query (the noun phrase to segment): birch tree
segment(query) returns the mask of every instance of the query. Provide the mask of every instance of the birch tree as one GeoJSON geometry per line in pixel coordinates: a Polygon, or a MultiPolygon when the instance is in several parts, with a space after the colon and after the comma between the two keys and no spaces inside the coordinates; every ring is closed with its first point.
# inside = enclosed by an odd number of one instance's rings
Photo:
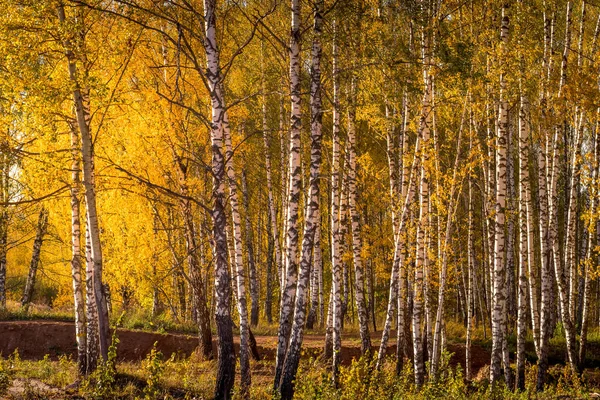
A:
{"type": "Polygon", "coordinates": [[[301,5],[299,0],[291,0],[292,19],[289,48],[290,70],[290,96],[291,104],[289,150],[289,190],[287,202],[285,256],[285,283],[282,287],[278,336],[278,343],[276,357],[276,366],[274,388],[278,387],[283,370],[285,356],[287,352],[289,336],[291,328],[297,279],[298,221],[298,212],[301,188],[301,161],[300,157],[301,123],[300,62],[300,39],[301,35],[300,18],[301,5]]]}
{"type": "MultiPolygon", "coordinates": [[[[83,184],[85,191],[85,196],[87,215],[87,224],[89,232],[89,243],[91,252],[90,256],[93,263],[93,291],[96,305],[98,324],[98,337],[100,354],[105,361],[108,357],[108,341],[109,331],[106,301],[102,287],[102,271],[103,263],[98,212],[96,202],[96,193],[94,171],[94,160],[93,141],[90,128],[90,116],[88,92],[81,86],[76,59],[70,40],[64,39],[64,47],[68,65],[69,78],[73,88],[72,93],[78,129],[80,134],[83,171],[83,184]]],[[[66,27],[67,21],[63,4],[59,2],[58,9],[58,18],[61,25],[66,27]]]]}
{"type": "Polygon", "coordinates": [[[207,62],[206,75],[211,103],[211,123],[210,128],[212,157],[211,170],[213,177],[213,185],[212,189],[213,201],[212,217],[213,221],[215,300],[215,316],[218,340],[218,356],[217,373],[215,389],[215,399],[227,399],[231,398],[235,377],[235,351],[233,341],[232,323],[230,312],[231,290],[231,280],[227,252],[227,234],[225,208],[225,174],[226,164],[224,155],[225,127],[228,123],[226,104],[222,86],[222,78],[216,32],[216,0],[204,0],[204,27],[205,33],[204,46],[207,62]]]}
{"type": "Polygon", "coordinates": [[[294,391],[293,386],[300,360],[301,349],[306,313],[307,292],[310,276],[312,256],[315,246],[315,233],[320,222],[319,214],[320,200],[320,189],[319,185],[321,162],[322,121],[321,80],[321,37],[323,18],[324,0],[319,0],[314,6],[314,34],[312,47],[310,99],[311,115],[311,156],[309,190],[306,205],[305,219],[298,281],[295,300],[294,317],[289,345],[284,364],[280,387],[282,399],[292,399],[294,391]]]}
{"type": "Polygon", "coordinates": [[[34,293],[34,288],[36,281],[37,272],[40,261],[41,249],[46,232],[48,228],[48,211],[46,208],[42,207],[39,214],[36,229],[36,233],[33,245],[33,249],[26,283],[21,300],[21,307],[27,312],[34,293]]]}
{"type": "MultiPolygon", "coordinates": [[[[490,382],[495,385],[500,378],[502,370],[502,344],[506,328],[506,316],[505,309],[506,297],[505,278],[505,218],[507,183],[506,170],[506,161],[508,129],[508,103],[506,99],[506,93],[505,69],[500,76],[500,98],[498,115],[498,124],[496,140],[496,194],[494,251],[492,319],[492,357],[490,371],[490,382]]],[[[506,6],[502,7],[502,21],[500,38],[504,49],[507,45],[509,30],[509,19],[506,13],[506,6]]],[[[510,368],[507,364],[504,368],[510,368]]]]}

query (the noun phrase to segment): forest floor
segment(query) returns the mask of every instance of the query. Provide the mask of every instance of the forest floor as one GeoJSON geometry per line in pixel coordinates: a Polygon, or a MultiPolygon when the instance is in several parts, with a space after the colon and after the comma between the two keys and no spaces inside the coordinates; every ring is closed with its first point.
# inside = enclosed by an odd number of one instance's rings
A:
{"type": "MultiPolygon", "coordinates": [[[[0,355],[11,355],[17,348],[21,358],[25,360],[42,360],[46,354],[52,360],[57,360],[62,354],[75,360],[77,350],[76,346],[74,322],[36,320],[32,321],[0,321],[0,355]]],[[[179,358],[189,358],[197,346],[198,338],[187,334],[171,333],[159,333],[119,328],[116,333],[119,340],[117,347],[117,361],[133,362],[143,360],[149,353],[156,342],[156,349],[169,359],[174,353],[179,358]]],[[[360,359],[360,340],[356,333],[351,332],[342,337],[342,365],[349,365],[353,359],[360,359]]],[[[255,335],[258,350],[262,360],[275,360],[277,341],[277,335],[255,335]]],[[[325,335],[306,333],[303,340],[304,357],[318,358],[322,352],[325,340],[325,335]]],[[[472,369],[475,374],[489,362],[491,352],[475,342],[472,346],[472,369]]],[[[465,369],[465,348],[463,344],[448,343],[448,349],[453,355],[449,363],[454,366],[458,364],[465,369]]],[[[381,332],[371,332],[371,338],[374,353],[378,350],[381,337],[381,332]]],[[[396,354],[395,333],[392,330],[387,350],[387,355],[396,354]]],[[[239,336],[234,336],[236,351],[239,351],[239,336]]],[[[216,355],[216,339],[213,337],[213,349],[216,355]]]]}
{"type": "MultiPolygon", "coordinates": [[[[69,387],[75,375],[73,361],[76,357],[75,327],[73,322],[46,320],[28,320],[24,321],[0,321],[0,355],[5,358],[17,351],[22,373],[16,375],[6,393],[9,399],[50,398],[80,398],[78,392],[69,387]]],[[[194,353],[198,340],[196,336],[179,333],[161,333],[119,328],[116,333],[118,338],[117,353],[118,369],[117,384],[133,387],[132,391],[139,393],[146,386],[145,379],[144,363],[154,346],[162,353],[165,359],[180,360],[172,364],[170,374],[174,375],[176,371],[184,371],[175,383],[165,385],[172,398],[187,398],[186,392],[191,386],[198,393],[206,393],[210,390],[215,365],[214,361],[203,364],[195,362],[194,353]],[[186,379],[197,380],[200,375],[200,381],[185,383],[186,379]]],[[[257,333],[255,337],[262,360],[252,362],[253,385],[268,388],[272,381],[277,339],[275,335],[257,333]]],[[[472,372],[476,380],[486,380],[488,372],[487,365],[490,359],[489,342],[472,343],[472,372]]],[[[304,335],[303,348],[303,360],[311,369],[311,359],[316,359],[321,355],[325,338],[323,333],[309,333],[304,335]]],[[[600,388],[600,341],[591,341],[589,353],[591,361],[585,374],[588,387],[600,388]]],[[[357,333],[351,331],[344,334],[342,344],[342,364],[348,367],[360,356],[360,341],[357,333]]],[[[465,368],[465,347],[461,340],[450,338],[447,347],[450,354],[449,366],[465,368]]],[[[551,356],[551,363],[558,364],[564,361],[561,343],[555,343],[551,356]]],[[[394,355],[396,351],[394,331],[392,333],[387,350],[387,355],[394,355]]],[[[371,334],[374,353],[378,350],[381,332],[375,332],[371,334]]],[[[235,344],[239,347],[239,337],[235,336],[235,344]]],[[[216,353],[216,340],[212,342],[216,353]]],[[[528,349],[528,353],[533,353],[533,349],[528,349]]]]}

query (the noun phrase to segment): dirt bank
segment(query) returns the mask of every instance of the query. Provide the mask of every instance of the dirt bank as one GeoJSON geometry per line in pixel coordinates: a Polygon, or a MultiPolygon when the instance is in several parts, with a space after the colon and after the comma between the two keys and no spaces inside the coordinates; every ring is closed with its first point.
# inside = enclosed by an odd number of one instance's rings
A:
{"type": "MultiPolygon", "coordinates": [[[[63,354],[75,358],[76,352],[75,330],[74,323],[70,322],[44,321],[0,321],[0,353],[5,357],[18,348],[21,358],[31,360],[42,359],[46,353],[54,360],[63,354]]],[[[119,329],[118,333],[119,343],[117,349],[117,353],[119,361],[138,361],[144,358],[150,351],[155,341],[159,350],[167,357],[175,354],[187,358],[196,348],[198,341],[196,337],[187,335],[170,333],[162,334],[135,330],[119,329]]],[[[262,357],[268,360],[274,360],[277,341],[276,336],[256,336],[257,346],[262,357]]],[[[360,357],[360,345],[356,337],[349,336],[343,341],[342,352],[342,362],[347,365],[351,363],[351,359],[360,357]]],[[[304,338],[303,346],[305,355],[317,357],[321,354],[325,336],[307,334],[304,338]]],[[[489,352],[475,344],[472,348],[472,367],[474,374],[489,361],[489,352]]],[[[454,354],[451,360],[452,365],[461,364],[464,370],[465,363],[464,350],[464,345],[450,344],[448,349],[454,354]]],[[[372,334],[374,351],[377,351],[379,333],[372,334]]],[[[388,354],[395,354],[395,343],[388,347],[388,354]]],[[[239,339],[235,337],[236,347],[239,343],[239,339]]],[[[216,353],[216,341],[212,342],[216,353]]]]}

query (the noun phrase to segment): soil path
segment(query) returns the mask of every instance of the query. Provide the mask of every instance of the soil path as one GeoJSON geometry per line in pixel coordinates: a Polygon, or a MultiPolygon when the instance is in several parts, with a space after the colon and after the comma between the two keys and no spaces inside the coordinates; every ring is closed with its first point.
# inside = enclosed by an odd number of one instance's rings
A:
{"type": "MultiPolygon", "coordinates": [[[[0,321],[0,354],[6,357],[17,349],[22,358],[32,360],[42,359],[47,353],[53,360],[64,354],[74,359],[76,354],[75,328],[73,322],[64,322],[42,320],[38,321],[0,321]]],[[[134,330],[118,329],[119,344],[116,349],[119,361],[138,361],[146,357],[156,341],[158,350],[168,357],[174,354],[187,358],[196,349],[198,342],[197,337],[181,334],[169,333],[163,334],[134,330]]],[[[353,358],[360,358],[360,343],[356,334],[347,334],[342,344],[342,364],[349,365],[353,358]]],[[[318,357],[322,352],[324,341],[324,334],[304,334],[303,347],[305,356],[318,357]]],[[[277,343],[277,336],[256,336],[257,346],[262,358],[268,360],[274,360],[277,343]]],[[[489,352],[480,346],[472,345],[472,368],[474,375],[490,360],[489,352]]],[[[448,344],[449,351],[453,354],[450,364],[465,366],[464,345],[458,344],[448,344]]],[[[376,352],[379,344],[380,333],[372,333],[373,348],[376,352]]],[[[395,354],[396,348],[394,341],[390,341],[386,354],[395,354]]],[[[239,344],[239,338],[235,336],[236,350],[239,344]]],[[[216,354],[216,341],[212,342],[216,354]]]]}

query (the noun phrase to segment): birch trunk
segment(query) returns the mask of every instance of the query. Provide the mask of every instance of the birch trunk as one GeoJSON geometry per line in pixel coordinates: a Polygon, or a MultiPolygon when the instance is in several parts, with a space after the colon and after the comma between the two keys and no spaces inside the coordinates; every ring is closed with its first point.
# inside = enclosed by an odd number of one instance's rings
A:
{"type": "Polygon", "coordinates": [[[473,217],[473,201],[472,184],[471,179],[469,179],[468,186],[468,222],[467,253],[468,258],[467,263],[468,272],[467,273],[467,305],[467,323],[466,330],[465,353],[465,377],[468,382],[471,378],[472,374],[471,367],[471,339],[473,320],[473,308],[474,303],[473,298],[475,264],[474,266],[475,258],[473,238],[474,234],[473,217]]]}
{"type": "MultiPolygon", "coordinates": [[[[546,104],[547,100],[547,82],[543,83],[541,103],[542,107],[542,142],[537,156],[538,176],[538,184],[540,239],[541,277],[540,337],[539,342],[538,371],[536,389],[541,392],[544,388],[548,366],[548,355],[551,330],[553,301],[552,292],[553,283],[552,268],[550,257],[549,234],[549,220],[547,159],[548,155],[548,129],[546,104]]],[[[545,38],[544,43],[544,67],[548,78],[552,67],[553,21],[545,16],[544,23],[545,38]]],[[[548,80],[544,76],[544,81],[548,80]]]]}
{"type": "Polygon", "coordinates": [[[332,377],[334,387],[337,387],[339,368],[341,357],[340,353],[341,349],[342,303],[341,295],[342,273],[341,247],[340,206],[340,190],[341,186],[340,165],[340,131],[339,94],[339,79],[337,61],[338,52],[337,43],[337,22],[334,18],[333,23],[333,49],[332,53],[333,71],[333,137],[331,171],[331,230],[332,282],[332,299],[333,303],[332,312],[332,342],[333,346],[332,377]]]}
{"type": "Polygon", "coordinates": [[[323,313],[321,312],[323,299],[323,265],[321,245],[321,220],[319,210],[317,210],[316,220],[317,222],[314,237],[313,260],[313,267],[311,273],[311,305],[306,324],[307,329],[313,329],[314,323],[317,318],[317,313],[319,310],[319,320],[321,326],[323,323],[323,313]]]}
{"type": "Polygon", "coordinates": [[[298,225],[299,206],[301,187],[301,158],[300,154],[301,128],[300,39],[301,34],[300,23],[300,15],[301,5],[299,0],[291,0],[292,19],[289,50],[290,66],[290,96],[291,104],[290,127],[289,156],[289,190],[287,205],[285,259],[285,283],[283,287],[281,300],[274,386],[275,391],[279,386],[285,359],[292,322],[297,279],[298,225]]]}
{"type": "MultiPolygon", "coordinates": [[[[69,40],[64,40],[64,47],[68,63],[69,76],[73,89],[73,100],[76,114],[76,118],[82,145],[81,149],[83,165],[83,180],[87,212],[87,219],[93,266],[93,289],[98,315],[98,330],[99,348],[102,358],[106,361],[108,357],[108,346],[109,326],[107,305],[102,286],[102,271],[103,265],[99,223],[96,201],[94,170],[94,159],[93,142],[90,127],[90,119],[89,100],[87,91],[81,88],[79,80],[76,58],[69,40]]],[[[66,18],[63,4],[58,5],[58,16],[61,26],[65,24],[66,18]]]]}
{"type": "MultiPolygon", "coordinates": [[[[198,257],[199,245],[197,242],[196,228],[194,224],[191,201],[187,198],[189,195],[189,191],[187,183],[188,166],[183,163],[181,159],[177,158],[180,175],[180,191],[182,198],[180,201],[180,209],[184,224],[184,232],[186,252],[191,290],[193,308],[196,314],[196,321],[198,325],[199,343],[199,351],[203,358],[207,360],[213,359],[212,344],[212,335],[210,327],[210,321],[209,312],[207,306],[207,298],[202,277],[201,265],[198,257]]],[[[185,301],[180,301],[185,308],[185,301]]]]}
{"type": "Polygon", "coordinates": [[[249,391],[251,383],[251,377],[249,359],[250,355],[249,342],[249,329],[247,306],[245,275],[245,270],[243,260],[243,249],[241,223],[236,177],[233,162],[233,150],[227,112],[225,111],[221,124],[223,132],[223,136],[225,144],[225,165],[227,178],[229,189],[229,197],[232,219],[233,243],[233,254],[230,254],[230,258],[234,267],[233,274],[235,278],[237,299],[237,306],[240,323],[240,357],[241,391],[242,397],[249,398],[249,391]]]}
{"type": "Polygon", "coordinates": [[[86,222],[85,240],[86,250],[85,248],[86,262],[86,348],[86,375],[89,375],[96,370],[98,364],[99,352],[98,312],[94,294],[93,275],[94,267],[91,254],[91,247],[89,230],[86,222]]]}
{"type": "Polygon", "coordinates": [[[320,66],[322,49],[320,40],[322,28],[322,17],[324,5],[324,0],[318,0],[314,6],[314,35],[312,47],[311,81],[310,94],[311,118],[311,154],[309,192],[306,204],[305,221],[302,244],[302,249],[298,282],[295,301],[294,318],[288,351],[285,359],[280,387],[282,399],[292,399],[294,392],[294,382],[300,359],[306,313],[306,302],[307,286],[309,282],[313,249],[315,248],[315,233],[320,222],[319,214],[320,200],[320,190],[319,185],[321,162],[322,118],[321,93],[321,71],[320,66]]]}
{"type": "MultiPolygon", "coordinates": [[[[414,154],[411,169],[406,168],[403,174],[402,193],[398,194],[396,186],[396,182],[392,174],[395,166],[389,153],[392,148],[391,144],[391,138],[388,134],[388,164],[390,171],[390,193],[393,199],[397,194],[402,198],[402,207],[398,218],[397,232],[399,233],[394,235],[394,252],[392,270],[390,276],[389,292],[385,323],[382,332],[382,337],[379,348],[376,366],[378,370],[382,367],[386,351],[393,319],[395,306],[400,303],[400,299],[408,293],[406,286],[406,267],[404,264],[405,253],[408,246],[404,243],[407,239],[406,235],[402,234],[408,222],[410,214],[410,208],[416,196],[416,177],[420,163],[419,164],[420,150],[420,141],[418,137],[415,145],[414,154]],[[410,175],[406,171],[410,171],[410,175]]],[[[398,310],[398,327],[404,324],[404,308],[398,310]]],[[[397,362],[397,372],[400,373],[403,367],[403,359],[397,362]]],[[[399,332],[396,334],[404,336],[404,332],[399,332]]]]}
{"type": "MultiPolygon", "coordinates": [[[[569,302],[564,269],[567,267],[562,265],[562,261],[560,257],[560,251],[557,226],[558,220],[558,178],[559,173],[558,169],[559,159],[559,134],[562,129],[559,125],[554,127],[553,154],[551,172],[549,206],[550,211],[549,224],[549,234],[558,292],[560,310],[560,314],[565,332],[567,348],[568,363],[572,371],[576,374],[577,368],[577,356],[575,348],[575,328],[569,310],[569,302]]],[[[566,32],[565,43],[561,67],[561,75],[558,93],[558,99],[560,97],[567,78],[567,62],[570,49],[571,34],[570,33],[572,4],[567,1],[566,26],[566,32]]]]}
{"type": "MultiPolygon", "coordinates": [[[[527,328],[527,301],[528,271],[533,269],[535,260],[529,257],[534,244],[529,242],[530,226],[534,223],[530,219],[532,205],[529,184],[529,167],[528,163],[529,151],[528,145],[529,141],[529,128],[526,113],[526,97],[521,93],[520,98],[519,121],[519,224],[519,272],[517,326],[517,361],[516,388],[523,391],[525,387],[525,344],[527,328]]],[[[532,314],[533,326],[537,325],[535,311],[532,307],[532,314]]],[[[535,287],[535,282],[530,282],[530,287],[535,287]]],[[[536,334],[534,332],[534,343],[538,339],[536,334]]],[[[533,279],[530,274],[529,279],[533,279]]]]}
{"type": "MultiPolygon", "coordinates": [[[[267,183],[267,197],[270,229],[269,244],[269,250],[268,257],[272,257],[272,251],[271,247],[274,247],[275,253],[275,262],[281,283],[282,259],[281,248],[280,244],[276,211],[273,194],[273,186],[271,165],[270,142],[268,133],[267,114],[266,96],[263,94],[262,105],[262,125],[265,160],[265,164],[267,183]]],[[[265,307],[266,320],[270,323],[272,322],[272,313],[271,309],[272,301],[272,271],[269,267],[267,277],[267,289],[265,307]]],[[[266,91],[265,87],[264,68],[263,66],[263,92],[266,91]]]]}
{"type": "Polygon", "coordinates": [[[587,337],[590,320],[590,312],[591,292],[593,278],[591,275],[591,269],[598,261],[598,251],[596,250],[598,245],[598,222],[595,216],[598,208],[598,178],[600,174],[600,139],[599,135],[600,123],[600,108],[596,113],[596,122],[594,140],[594,157],[592,163],[592,174],[590,196],[590,214],[591,216],[588,227],[588,236],[587,253],[584,265],[584,290],[581,328],[580,332],[579,363],[579,370],[582,371],[585,365],[587,346],[587,337]]]}
{"type": "Polygon", "coordinates": [[[46,208],[42,207],[39,214],[35,238],[33,244],[33,248],[27,280],[21,300],[21,307],[27,312],[32,299],[37,275],[37,271],[40,261],[41,249],[48,225],[48,211],[46,208]]]}
{"type": "MultiPolygon", "coordinates": [[[[500,103],[496,144],[496,195],[495,218],[494,263],[493,267],[492,326],[492,351],[490,373],[490,382],[494,386],[501,377],[502,369],[502,349],[506,325],[505,305],[506,301],[505,274],[505,217],[507,186],[506,167],[507,140],[508,134],[508,104],[506,97],[505,71],[500,74],[500,103]]],[[[501,41],[503,48],[506,48],[508,38],[509,20],[506,14],[506,7],[503,7],[502,12],[501,41]]]]}
{"type": "Polygon", "coordinates": [[[416,240],[416,256],[415,261],[413,311],[412,321],[413,335],[414,368],[415,384],[419,387],[423,385],[425,376],[425,371],[423,345],[423,303],[424,269],[427,263],[426,237],[429,226],[429,175],[427,170],[429,162],[431,119],[432,109],[431,104],[433,85],[433,76],[429,73],[430,53],[428,38],[423,38],[424,67],[423,71],[424,83],[424,91],[419,129],[419,138],[421,142],[420,155],[419,211],[416,240]]]}
{"type": "MultiPolygon", "coordinates": [[[[3,204],[0,207],[0,310],[6,309],[6,277],[7,261],[8,239],[9,213],[8,215],[7,205],[3,204]]],[[[7,203],[9,200],[9,174],[10,166],[8,154],[0,154],[0,194],[2,203],[7,203]]],[[[6,143],[2,143],[2,146],[6,146],[6,143]]]]}
{"type": "Polygon", "coordinates": [[[459,169],[462,139],[462,133],[464,124],[468,95],[467,95],[458,134],[455,162],[454,163],[452,180],[449,197],[449,201],[447,209],[447,216],[444,239],[441,248],[442,254],[441,267],[439,279],[438,304],[435,322],[432,353],[430,370],[432,376],[436,377],[442,350],[442,335],[444,306],[448,264],[448,250],[450,243],[453,220],[455,212],[456,192],[458,185],[457,180],[457,176],[459,169]]]}
{"type": "Polygon", "coordinates": [[[259,317],[259,292],[257,270],[256,270],[254,250],[252,225],[250,219],[250,200],[247,185],[246,171],[242,170],[242,186],[244,201],[244,207],[246,211],[245,218],[246,241],[248,266],[249,280],[251,303],[251,313],[250,322],[252,326],[257,326],[259,317]]]}
{"type": "Polygon", "coordinates": [[[80,187],[81,183],[80,178],[80,154],[78,149],[79,143],[76,127],[71,125],[70,133],[71,135],[71,187],[70,191],[71,199],[71,246],[72,250],[71,265],[71,270],[74,300],[75,328],[76,332],[77,352],[77,369],[79,375],[85,375],[86,371],[86,343],[85,320],[85,310],[84,289],[82,284],[81,233],[80,187]]]}
{"type": "Polygon", "coordinates": [[[362,246],[360,219],[356,204],[357,200],[356,177],[356,130],[355,126],[356,112],[354,98],[356,94],[354,77],[352,78],[350,96],[348,110],[348,129],[347,133],[348,149],[348,160],[349,162],[347,179],[348,183],[348,203],[350,215],[352,231],[352,244],[354,268],[355,280],[355,298],[359,323],[359,329],[361,340],[361,354],[365,356],[369,355],[371,351],[371,343],[368,325],[368,318],[364,293],[364,274],[363,261],[361,256],[362,246]]]}
{"type": "Polygon", "coordinates": [[[215,11],[216,7],[216,0],[204,0],[204,22],[205,34],[204,47],[207,59],[207,66],[206,71],[198,71],[205,74],[208,84],[211,101],[211,137],[213,186],[212,193],[214,204],[212,212],[213,226],[215,285],[215,315],[218,340],[218,354],[217,375],[215,389],[215,399],[227,399],[231,398],[235,377],[235,353],[233,341],[232,322],[230,312],[231,290],[231,279],[229,271],[227,249],[227,234],[225,208],[225,159],[223,153],[225,135],[224,131],[227,124],[227,113],[222,85],[222,79],[217,42],[216,21],[215,11]]]}

